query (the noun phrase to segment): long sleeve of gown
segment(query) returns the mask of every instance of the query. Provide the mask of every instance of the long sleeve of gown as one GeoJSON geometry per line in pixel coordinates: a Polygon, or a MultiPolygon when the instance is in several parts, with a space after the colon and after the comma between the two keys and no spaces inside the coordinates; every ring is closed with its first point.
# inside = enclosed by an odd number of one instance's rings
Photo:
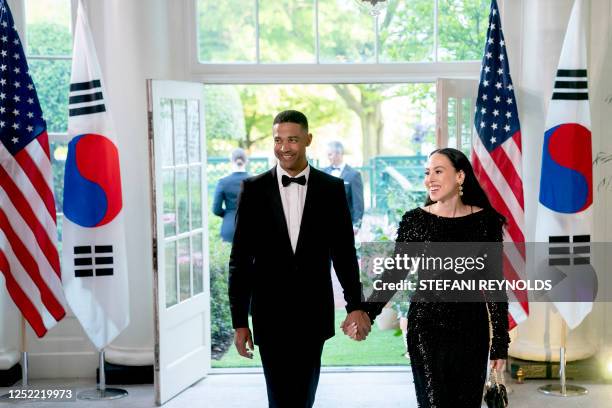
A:
{"type": "MultiPolygon", "coordinates": [[[[508,321],[508,304],[505,292],[501,294],[497,293],[493,296],[496,301],[486,301],[490,316],[492,329],[492,335],[490,353],[490,360],[501,359],[506,359],[508,355],[508,346],[510,342],[508,331],[509,324],[508,321]],[[499,301],[502,296],[502,301],[499,301]]],[[[503,239],[502,224],[494,218],[489,225],[488,241],[495,244],[491,246],[491,250],[495,253],[488,259],[493,259],[494,264],[491,279],[503,280],[503,264],[502,260],[503,244],[503,239]]]]}

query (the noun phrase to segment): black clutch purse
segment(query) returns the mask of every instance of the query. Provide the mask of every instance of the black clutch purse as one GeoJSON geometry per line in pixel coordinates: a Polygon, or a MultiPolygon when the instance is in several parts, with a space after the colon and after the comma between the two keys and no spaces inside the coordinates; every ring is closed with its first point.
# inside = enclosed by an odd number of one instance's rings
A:
{"type": "Polygon", "coordinates": [[[503,372],[502,375],[502,381],[499,383],[497,376],[497,371],[495,369],[491,370],[489,381],[486,384],[486,389],[484,397],[484,400],[488,408],[504,408],[508,406],[508,397],[506,388],[503,383],[503,372]]]}

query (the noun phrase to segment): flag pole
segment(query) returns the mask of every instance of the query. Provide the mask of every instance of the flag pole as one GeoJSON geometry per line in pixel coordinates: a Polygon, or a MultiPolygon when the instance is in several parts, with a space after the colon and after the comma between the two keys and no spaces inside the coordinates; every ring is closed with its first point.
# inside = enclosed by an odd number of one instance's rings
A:
{"type": "Polygon", "coordinates": [[[27,346],[26,329],[26,325],[25,318],[21,314],[21,344],[22,362],[21,360],[22,368],[22,387],[29,387],[29,378],[28,359],[27,346]]]}
{"type": "Polygon", "coordinates": [[[561,344],[560,349],[559,372],[560,380],[559,384],[549,384],[539,387],[538,390],[542,393],[548,395],[565,397],[569,397],[585,395],[589,392],[587,389],[581,386],[566,384],[566,368],[567,360],[566,356],[567,328],[566,320],[562,319],[561,332],[561,344]]]}
{"type": "Polygon", "coordinates": [[[106,388],[105,367],[105,358],[104,347],[99,352],[99,380],[96,389],[85,390],[77,394],[77,398],[83,400],[113,400],[123,398],[128,396],[128,391],[120,388],[106,388]]]}

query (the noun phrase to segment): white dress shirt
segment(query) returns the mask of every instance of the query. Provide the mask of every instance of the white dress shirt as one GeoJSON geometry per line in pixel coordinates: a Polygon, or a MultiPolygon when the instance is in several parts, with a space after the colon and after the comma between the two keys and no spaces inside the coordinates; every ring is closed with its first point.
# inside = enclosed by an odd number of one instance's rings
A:
{"type": "Polygon", "coordinates": [[[332,166],[332,170],[330,174],[336,177],[341,177],[342,172],[343,172],[345,165],[345,163],[343,163],[339,166],[332,166]],[[338,168],[333,168],[336,167],[338,168]]]}
{"type": "Polygon", "coordinates": [[[282,204],[291,244],[295,254],[300,229],[302,216],[305,203],[309,177],[310,169],[309,165],[295,177],[306,176],[307,184],[303,186],[297,183],[291,183],[285,187],[282,184],[282,176],[285,175],[292,177],[279,165],[277,165],[277,178],[282,204]]]}

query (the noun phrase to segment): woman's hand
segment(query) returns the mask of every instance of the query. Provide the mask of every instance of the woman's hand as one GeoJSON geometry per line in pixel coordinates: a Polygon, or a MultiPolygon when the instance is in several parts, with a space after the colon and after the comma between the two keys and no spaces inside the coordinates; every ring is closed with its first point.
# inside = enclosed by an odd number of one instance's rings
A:
{"type": "Polygon", "coordinates": [[[490,361],[491,367],[491,369],[500,372],[503,370],[505,364],[505,360],[503,359],[495,359],[497,360],[492,360],[490,361]]]}

